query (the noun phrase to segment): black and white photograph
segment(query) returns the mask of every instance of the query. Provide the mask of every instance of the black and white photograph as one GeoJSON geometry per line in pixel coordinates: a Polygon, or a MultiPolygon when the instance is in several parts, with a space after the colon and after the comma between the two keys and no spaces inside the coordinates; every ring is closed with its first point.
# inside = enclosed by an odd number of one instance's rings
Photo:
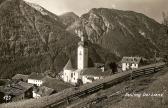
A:
{"type": "Polygon", "coordinates": [[[0,0],[0,108],[168,108],[168,0],[0,0]]]}

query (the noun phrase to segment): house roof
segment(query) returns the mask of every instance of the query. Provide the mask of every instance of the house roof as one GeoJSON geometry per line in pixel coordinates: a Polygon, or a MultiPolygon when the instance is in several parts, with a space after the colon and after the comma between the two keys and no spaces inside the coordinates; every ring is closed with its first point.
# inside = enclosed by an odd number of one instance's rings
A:
{"type": "Polygon", "coordinates": [[[27,81],[28,77],[28,75],[18,74],[17,74],[11,78],[14,80],[19,80],[23,79],[23,81],[27,81]]]}
{"type": "Polygon", "coordinates": [[[94,63],[94,66],[98,68],[105,66],[105,64],[103,63],[94,63]]]}
{"type": "Polygon", "coordinates": [[[36,73],[34,72],[30,74],[28,78],[28,79],[32,79],[41,80],[45,77],[43,73],[36,73]]]}
{"type": "Polygon", "coordinates": [[[71,87],[72,86],[68,83],[66,83],[61,80],[56,78],[52,78],[48,76],[46,77],[45,77],[44,81],[43,86],[47,86],[46,87],[54,89],[56,91],[61,91],[67,88],[71,87]]]}
{"type": "Polygon", "coordinates": [[[17,85],[19,85],[25,88],[25,90],[27,90],[33,87],[35,85],[21,81],[17,83],[19,84],[17,85]]]}
{"type": "Polygon", "coordinates": [[[42,86],[35,89],[35,91],[36,93],[42,96],[48,96],[52,94],[55,90],[51,88],[49,88],[45,86],[42,86]]]}
{"type": "Polygon", "coordinates": [[[19,81],[21,82],[15,83],[15,82],[4,86],[0,88],[0,92],[4,92],[3,93],[15,96],[18,96],[24,93],[32,87],[33,87],[33,85],[25,83],[26,82],[19,81]]]}
{"type": "Polygon", "coordinates": [[[111,74],[112,73],[108,71],[102,72],[102,70],[98,68],[88,68],[81,70],[81,74],[85,76],[93,76],[98,77],[103,76],[107,76],[111,74]]]}
{"type": "Polygon", "coordinates": [[[64,68],[64,70],[73,70],[73,68],[71,60],[69,59],[67,63],[64,68]]]}
{"type": "Polygon", "coordinates": [[[139,64],[142,58],[140,57],[123,57],[121,61],[121,63],[130,63],[139,64]]]}

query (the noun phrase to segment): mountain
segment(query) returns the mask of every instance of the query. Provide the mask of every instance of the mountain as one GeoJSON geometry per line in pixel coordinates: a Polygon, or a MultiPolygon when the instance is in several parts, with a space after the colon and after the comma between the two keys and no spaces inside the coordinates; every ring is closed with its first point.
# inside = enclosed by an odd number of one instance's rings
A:
{"type": "MultiPolygon", "coordinates": [[[[22,74],[29,74],[32,72],[43,72],[50,69],[54,69],[53,74],[55,74],[61,71],[67,62],[69,58],[76,58],[76,52],[75,50],[79,41],[79,37],[66,31],[66,25],[62,23],[60,17],[48,11],[42,7],[36,4],[29,3],[22,0],[5,0],[0,3],[0,62],[0,78],[10,78],[14,75],[19,73],[22,74]]],[[[114,60],[118,57],[113,57],[113,54],[104,49],[97,45],[90,43],[90,53],[89,57],[94,62],[104,62],[104,60],[109,58],[114,60]]]]}
{"type": "Polygon", "coordinates": [[[0,14],[1,22],[0,20],[1,32],[0,38],[1,42],[1,48],[0,50],[2,50],[0,55],[29,55],[26,53],[30,53],[32,50],[36,50],[36,53],[39,53],[42,49],[41,45],[45,43],[46,44],[50,41],[54,40],[63,36],[67,36],[67,32],[64,31],[64,25],[58,20],[59,18],[55,15],[47,11],[42,8],[36,6],[28,3],[21,0],[5,0],[0,6],[0,14]]]}
{"type": "Polygon", "coordinates": [[[79,16],[77,15],[73,12],[69,12],[65,13],[59,16],[59,17],[63,24],[67,27],[71,25],[78,20],[79,20],[79,16]]]}
{"type": "Polygon", "coordinates": [[[96,43],[112,52],[121,57],[124,56],[142,56],[148,58],[150,58],[154,56],[155,49],[158,53],[160,49],[161,50],[164,48],[168,48],[168,35],[166,35],[166,30],[167,30],[166,26],[165,26],[146,16],[144,14],[138,13],[131,11],[124,11],[112,9],[100,8],[94,8],[87,13],[82,15],[78,21],[77,21],[67,28],[68,31],[73,32],[77,28],[81,26],[83,26],[88,36],[88,38],[92,43],[96,43]]]}
{"type": "Polygon", "coordinates": [[[77,40],[77,38],[69,33],[65,31],[65,27],[59,19],[59,17],[39,6],[35,4],[28,3],[22,0],[4,0],[0,5],[0,39],[0,68],[1,66],[0,73],[1,73],[0,77],[10,77],[15,74],[18,73],[24,73],[28,74],[32,72],[33,71],[40,71],[40,65],[45,68],[49,67],[45,64],[49,64],[46,58],[48,58],[49,52],[48,48],[50,44],[55,44],[55,46],[59,45],[59,42],[63,42],[68,44],[71,43],[71,39],[75,41],[77,40]]]}

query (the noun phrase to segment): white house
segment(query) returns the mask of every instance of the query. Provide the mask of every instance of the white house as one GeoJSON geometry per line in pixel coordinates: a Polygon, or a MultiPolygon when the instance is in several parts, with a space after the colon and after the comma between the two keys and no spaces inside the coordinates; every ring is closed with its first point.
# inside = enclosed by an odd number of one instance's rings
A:
{"type": "Polygon", "coordinates": [[[121,62],[122,64],[122,71],[125,71],[131,69],[137,69],[142,63],[142,58],[140,57],[123,57],[121,62]]]}
{"type": "Polygon", "coordinates": [[[44,75],[41,73],[37,73],[33,72],[33,73],[29,75],[28,79],[28,83],[38,85],[36,86],[41,86],[44,82],[44,75]]]}

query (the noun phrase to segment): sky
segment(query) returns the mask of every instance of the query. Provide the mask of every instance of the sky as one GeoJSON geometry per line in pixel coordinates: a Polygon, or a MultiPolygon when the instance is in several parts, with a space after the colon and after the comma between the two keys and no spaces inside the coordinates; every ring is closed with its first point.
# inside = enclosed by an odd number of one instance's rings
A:
{"type": "Polygon", "coordinates": [[[163,21],[162,20],[162,13],[163,11],[168,12],[168,0],[24,0],[26,1],[38,4],[48,10],[57,15],[60,15],[66,12],[73,12],[80,16],[81,15],[88,12],[90,9],[95,8],[112,8],[122,10],[129,10],[142,13],[154,19],[159,22],[163,21]]]}

